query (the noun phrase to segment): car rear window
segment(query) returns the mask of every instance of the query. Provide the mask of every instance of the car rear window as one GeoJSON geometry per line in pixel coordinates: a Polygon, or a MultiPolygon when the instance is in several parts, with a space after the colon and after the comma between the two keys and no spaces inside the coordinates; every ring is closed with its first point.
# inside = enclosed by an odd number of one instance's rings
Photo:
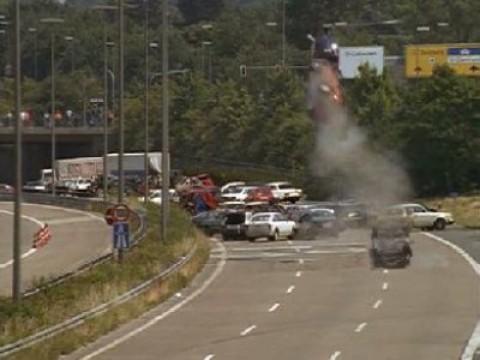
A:
{"type": "Polygon", "coordinates": [[[245,223],[245,214],[243,213],[235,213],[233,214],[228,214],[226,217],[226,224],[229,225],[236,225],[245,223]]]}

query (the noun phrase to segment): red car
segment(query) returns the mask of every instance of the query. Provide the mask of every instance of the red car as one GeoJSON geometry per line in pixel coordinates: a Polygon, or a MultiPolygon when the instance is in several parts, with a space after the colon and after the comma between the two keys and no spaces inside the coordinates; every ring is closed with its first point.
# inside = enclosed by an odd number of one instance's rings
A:
{"type": "Polygon", "coordinates": [[[266,202],[273,203],[275,199],[271,189],[269,187],[265,186],[261,186],[253,189],[249,191],[248,196],[247,194],[246,202],[255,202],[257,201],[262,202],[266,202]]]}

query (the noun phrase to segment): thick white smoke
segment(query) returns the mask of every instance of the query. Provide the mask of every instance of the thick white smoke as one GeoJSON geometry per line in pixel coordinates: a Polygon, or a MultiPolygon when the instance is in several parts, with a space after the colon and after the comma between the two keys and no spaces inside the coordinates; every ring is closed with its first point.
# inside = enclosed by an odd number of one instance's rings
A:
{"type": "MultiPolygon", "coordinates": [[[[324,94],[318,93],[315,102],[312,114],[317,125],[316,130],[316,150],[313,167],[317,175],[335,182],[342,182],[343,196],[350,197],[369,203],[383,206],[404,200],[410,196],[410,181],[404,169],[385,154],[375,152],[369,144],[368,138],[362,129],[351,120],[346,110],[342,105],[338,105],[324,94]]],[[[318,73],[310,77],[309,89],[313,89],[328,83],[329,79],[322,78],[318,73]]]]}

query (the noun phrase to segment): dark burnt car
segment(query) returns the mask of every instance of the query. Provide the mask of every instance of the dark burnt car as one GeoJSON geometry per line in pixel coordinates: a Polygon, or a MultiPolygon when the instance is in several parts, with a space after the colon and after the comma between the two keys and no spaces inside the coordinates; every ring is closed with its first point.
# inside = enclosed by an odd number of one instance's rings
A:
{"type": "Polygon", "coordinates": [[[238,239],[238,240],[246,238],[246,227],[247,229],[246,220],[246,213],[243,211],[234,211],[225,213],[225,220],[222,227],[221,232],[224,240],[229,240],[238,239]]]}
{"type": "Polygon", "coordinates": [[[404,267],[410,264],[410,261],[413,254],[410,244],[409,237],[410,228],[404,225],[404,223],[395,221],[390,221],[378,224],[372,229],[370,254],[373,267],[404,267]]]}
{"type": "Polygon", "coordinates": [[[202,212],[192,217],[192,222],[206,234],[210,236],[222,232],[223,227],[225,220],[225,214],[217,211],[205,211],[207,212],[202,212]]]}
{"type": "Polygon", "coordinates": [[[299,224],[299,235],[301,236],[313,238],[319,235],[326,235],[336,237],[338,237],[341,230],[341,227],[338,221],[334,210],[326,208],[316,208],[308,211],[308,212],[301,216],[298,222],[299,224]]]}

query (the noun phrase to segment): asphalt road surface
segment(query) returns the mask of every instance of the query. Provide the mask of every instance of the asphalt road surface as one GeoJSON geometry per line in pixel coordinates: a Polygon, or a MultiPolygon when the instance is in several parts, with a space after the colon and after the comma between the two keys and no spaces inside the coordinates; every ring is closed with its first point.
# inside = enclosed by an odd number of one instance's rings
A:
{"type": "Polygon", "coordinates": [[[398,359],[447,360],[458,359],[466,342],[471,335],[479,314],[479,288],[477,276],[467,262],[450,248],[420,233],[412,235],[414,256],[411,266],[405,269],[371,269],[367,253],[367,232],[353,231],[342,234],[340,239],[302,241],[256,242],[228,242],[223,245],[215,242],[210,261],[205,270],[197,277],[192,286],[149,313],[69,356],[65,359],[135,359],[139,360],[154,359],[180,360],[255,359],[269,360],[316,359],[336,360],[343,359],[389,360],[398,359]]]}
{"type": "MultiPolygon", "coordinates": [[[[74,270],[83,263],[108,252],[111,246],[111,238],[110,231],[102,219],[91,214],[73,210],[41,205],[24,204],[22,209],[23,215],[22,220],[21,247],[23,260],[22,265],[22,289],[29,289],[36,280],[43,278],[47,279],[74,270]],[[48,245],[35,251],[32,247],[34,233],[38,231],[45,222],[51,228],[52,238],[48,245]]],[[[13,207],[11,203],[0,203],[0,295],[5,296],[11,295],[12,259],[13,207]]]]}

